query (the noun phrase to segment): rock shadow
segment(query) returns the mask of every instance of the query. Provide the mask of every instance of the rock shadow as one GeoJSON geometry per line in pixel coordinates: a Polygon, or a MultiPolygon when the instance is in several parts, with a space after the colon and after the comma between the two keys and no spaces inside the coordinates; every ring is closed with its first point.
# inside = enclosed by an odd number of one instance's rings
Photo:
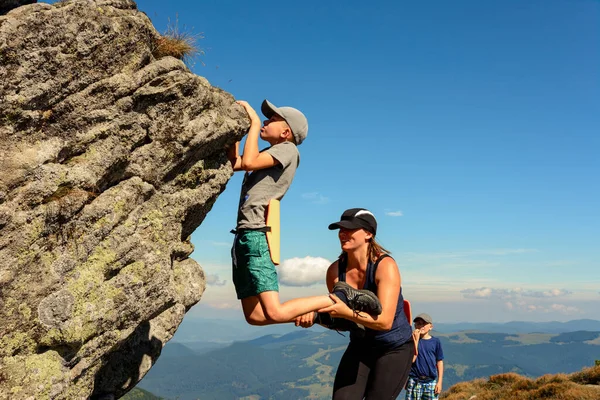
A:
{"type": "Polygon", "coordinates": [[[118,399],[138,384],[141,379],[155,362],[158,358],[162,350],[163,342],[154,336],[150,336],[150,323],[147,321],[139,325],[137,329],[130,335],[126,343],[123,344],[120,349],[110,353],[105,359],[101,368],[96,375],[94,383],[94,389],[90,399],[93,400],[109,400],[118,399]]]}

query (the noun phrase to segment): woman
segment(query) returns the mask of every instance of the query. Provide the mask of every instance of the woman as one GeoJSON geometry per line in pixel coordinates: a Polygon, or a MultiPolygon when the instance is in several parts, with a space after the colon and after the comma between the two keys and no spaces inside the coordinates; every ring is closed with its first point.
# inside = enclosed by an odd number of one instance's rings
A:
{"type": "MultiPolygon", "coordinates": [[[[395,399],[405,385],[411,365],[414,351],[411,327],[404,313],[400,274],[397,265],[384,248],[375,241],[377,223],[373,214],[366,209],[357,208],[346,210],[342,215],[340,221],[329,225],[329,230],[338,229],[342,253],[338,259],[328,269],[326,279],[330,293],[338,281],[345,282],[355,289],[366,289],[375,293],[381,302],[382,313],[375,317],[363,312],[354,311],[334,295],[330,295],[335,304],[318,311],[329,313],[332,318],[343,318],[366,327],[364,332],[353,330],[350,335],[350,342],[339,364],[334,383],[333,400],[358,399],[395,399]]],[[[310,313],[298,318],[296,324],[305,327],[313,326],[315,313],[310,313]]]]}

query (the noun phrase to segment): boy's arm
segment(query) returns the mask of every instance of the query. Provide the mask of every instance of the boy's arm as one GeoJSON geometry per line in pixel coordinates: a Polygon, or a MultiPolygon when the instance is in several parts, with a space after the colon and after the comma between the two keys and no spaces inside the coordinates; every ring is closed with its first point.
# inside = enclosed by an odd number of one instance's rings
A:
{"type": "Polygon", "coordinates": [[[438,378],[434,391],[435,394],[440,394],[442,390],[444,369],[443,360],[439,360],[436,364],[438,374],[438,378]]]}
{"type": "Polygon", "coordinates": [[[240,169],[248,171],[252,171],[271,167],[280,163],[272,156],[266,152],[260,152],[258,148],[258,141],[261,125],[260,119],[252,107],[245,101],[237,101],[237,103],[243,106],[250,118],[251,122],[251,126],[247,135],[244,147],[244,151],[240,158],[240,169]]]}
{"type": "Polygon", "coordinates": [[[418,352],[418,345],[420,338],[420,331],[419,329],[415,329],[413,332],[414,353],[412,361],[414,363],[416,360],[419,353],[418,352]]]}
{"type": "Polygon", "coordinates": [[[240,142],[238,140],[235,144],[230,147],[227,151],[227,156],[229,160],[234,171],[238,171],[242,170],[241,165],[241,158],[239,155],[239,146],[240,142]]]}

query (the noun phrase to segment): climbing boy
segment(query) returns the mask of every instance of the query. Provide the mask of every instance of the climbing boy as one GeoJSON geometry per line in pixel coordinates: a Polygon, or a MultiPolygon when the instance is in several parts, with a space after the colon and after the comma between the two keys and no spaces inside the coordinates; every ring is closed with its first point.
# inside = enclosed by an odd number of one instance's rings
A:
{"type": "MultiPolygon", "coordinates": [[[[255,110],[245,101],[237,101],[246,111],[251,122],[243,150],[243,154],[239,154],[239,142],[235,143],[227,153],[234,171],[246,171],[242,184],[234,242],[232,250],[233,282],[247,322],[253,325],[265,325],[277,323],[294,322],[295,317],[330,306],[333,300],[327,295],[308,297],[290,300],[282,304],[279,299],[277,273],[271,258],[265,233],[270,229],[266,225],[266,217],[267,207],[271,199],[281,200],[290,186],[300,159],[297,147],[305,140],[308,130],[308,122],[303,113],[293,107],[277,107],[265,99],[260,109],[267,119],[261,129],[261,122],[255,110]],[[259,152],[258,143],[259,137],[269,143],[269,147],[259,152]]],[[[340,284],[333,292],[355,310],[373,314],[382,309],[377,297],[371,292],[359,290],[340,284]]]]}
{"type": "Polygon", "coordinates": [[[432,319],[428,314],[422,313],[415,317],[414,322],[415,329],[413,333],[413,339],[417,345],[418,352],[413,358],[413,362],[406,387],[406,400],[437,400],[442,390],[443,372],[443,352],[440,340],[430,335],[433,325],[432,319]]]}

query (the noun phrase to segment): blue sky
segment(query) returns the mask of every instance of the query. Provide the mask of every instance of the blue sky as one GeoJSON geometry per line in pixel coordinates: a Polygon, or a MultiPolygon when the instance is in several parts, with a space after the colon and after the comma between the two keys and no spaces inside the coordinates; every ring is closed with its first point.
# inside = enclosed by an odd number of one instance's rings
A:
{"type": "MultiPolygon", "coordinates": [[[[413,302],[413,312],[429,312],[440,322],[480,321],[600,319],[600,212],[600,161],[600,2],[583,0],[370,2],[354,1],[335,2],[319,1],[286,2],[180,1],[138,1],[161,33],[177,18],[180,29],[204,35],[199,44],[206,53],[192,66],[192,71],[259,109],[262,99],[299,108],[308,116],[309,138],[300,146],[301,163],[295,179],[282,204],[282,298],[324,293],[324,270],[339,253],[337,234],[326,229],[348,207],[367,207],[379,218],[379,240],[392,251],[400,267],[405,295],[413,302]]],[[[231,283],[229,254],[242,176],[236,174],[192,239],[197,249],[192,256],[202,264],[210,283],[201,303],[192,309],[191,317],[242,318],[231,283]]]]}

